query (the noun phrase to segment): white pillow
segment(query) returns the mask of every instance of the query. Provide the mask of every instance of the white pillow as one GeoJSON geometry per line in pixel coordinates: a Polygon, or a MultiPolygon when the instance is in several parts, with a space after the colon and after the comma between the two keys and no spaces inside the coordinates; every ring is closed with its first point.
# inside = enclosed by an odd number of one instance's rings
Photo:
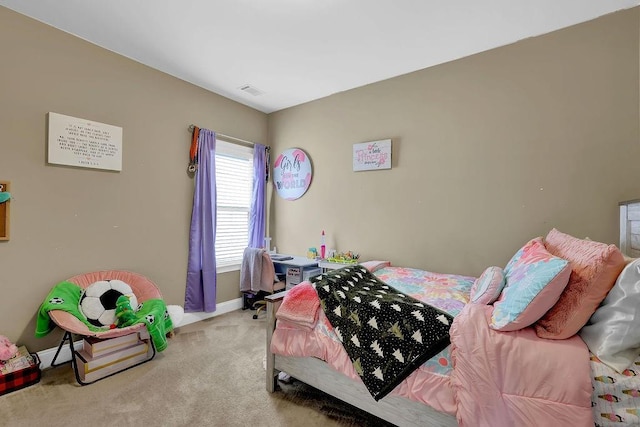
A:
{"type": "Polygon", "coordinates": [[[621,373],[633,365],[640,352],[640,258],[627,264],[599,308],[595,311],[587,325],[582,328],[579,334],[591,351],[604,363],[621,373]]]}

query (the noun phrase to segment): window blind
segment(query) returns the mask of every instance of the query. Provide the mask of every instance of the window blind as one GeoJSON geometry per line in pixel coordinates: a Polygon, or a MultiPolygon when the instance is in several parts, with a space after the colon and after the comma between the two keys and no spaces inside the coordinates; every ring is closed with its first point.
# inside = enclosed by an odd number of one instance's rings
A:
{"type": "Polygon", "coordinates": [[[215,244],[217,267],[231,267],[240,266],[244,250],[247,246],[249,233],[249,216],[251,204],[253,181],[253,148],[220,140],[216,140],[216,149],[217,217],[216,240],[215,244]]]}

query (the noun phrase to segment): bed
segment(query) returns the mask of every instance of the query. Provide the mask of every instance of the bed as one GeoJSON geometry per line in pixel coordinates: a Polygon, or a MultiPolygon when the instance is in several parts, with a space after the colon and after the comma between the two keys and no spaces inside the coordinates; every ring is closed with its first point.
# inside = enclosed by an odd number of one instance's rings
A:
{"type": "Polygon", "coordinates": [[[450,317],[449,345],[432,349],[428,359],[399,379],[387,394],[375,395],[362,373],[362,369],[345,344],[344,332],[319,306],[330,305],[319,289],[338,275],[362,274],[361,270],[351,268],[352,272],[337,270],[318,276],[313,284],[304,283],[287,292],[269,296],[267,306],[267,362],[266,387],[271,393],[276,389],[278,372],[282,372],[398,426],[510,425],[639,425],[640,389],[640,333],[634,321],[636,307],[640,306],[640,260],[626,259],[616,246],[574,237],[553,229],[544,237],[535,238],[523,245],[504,268],[491,265],[478,278],[432,272],[380,263],[372,263],[363,267],[378,281],[450,317]],[[320,301],[314,300],[308,289],[313,289],[320,301]]]}

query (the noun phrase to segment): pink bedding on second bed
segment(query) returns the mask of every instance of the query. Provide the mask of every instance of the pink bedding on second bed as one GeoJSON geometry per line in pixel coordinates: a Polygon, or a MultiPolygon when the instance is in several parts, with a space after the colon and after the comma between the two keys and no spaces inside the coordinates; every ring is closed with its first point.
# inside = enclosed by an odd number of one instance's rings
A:
{"type": "MultiPolygon", "coordinates": [[[[438,308],[455,317],[469,300],[469,291],[476,278],[468,276],[435,273],[417,269],[400,267],[386,267],[373,272],[377,277],[404,293],[438,308]]],[[[356,380],[360,381],[347,354],[323,312],[319,310],[317,323],[313,329],[289,321],[279,322],[272,338],[271,351],[276,354],[303,357],[310,356],[322,359],[335,369],[356,380]]],[[[455,415],[455,403],[448,379],[451,369],[449,346],[447,348],[426,362],[396,387],[392,393],[426,404],[437,410],[455,415]]]]}
{"type": "MultiPolygon", "coordinates": [[[[361,381],[353,367],[352,363],[340,342],[318,329],[327,328],[328,321],[321,311],[316,329],[311,331],[297,328],[289,323],[284,326],[280,325],[273,334],[271,345],[271,351],[276,354],[287,356],[308,357],[315,357],[325,361],[334,369],[357,381],[361,381]]],[[[399,395],[426,404],[440,411],[455,415],[455,404],[447,376],[429,371],[424,365],[415,371],[394,389],[391,394],[399,395]]],[[[445,357],[440,354],[438,358],[445,357]]],[[[448,360],[444,363],[449,364],[448,360]]]]}

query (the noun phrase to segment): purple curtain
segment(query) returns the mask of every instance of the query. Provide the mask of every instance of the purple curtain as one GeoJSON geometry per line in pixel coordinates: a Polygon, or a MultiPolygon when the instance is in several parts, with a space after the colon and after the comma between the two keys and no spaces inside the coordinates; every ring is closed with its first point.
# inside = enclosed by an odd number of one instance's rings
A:
{"type": "Polygon", "coordinates": [[[216,136],[214,132],[201,128],[198,138],[198,165],[195,175],[195,185],[193,206],[190,231],[187,279],[184,312],[212,312],[216,310],[216,269],[215,246],[216,216],[216,185],[215,154],[216,136]]]}
{"type": "Polygon", "coordinates": [[[254,144],[254,157],[253,161],[254,173],[252,203],[249,220],[249,239],[248,246],[255,248],[262,248],[264,244],[266,221],[265,189],[267,176],[267,147],[260,144],[254,144]]]}

